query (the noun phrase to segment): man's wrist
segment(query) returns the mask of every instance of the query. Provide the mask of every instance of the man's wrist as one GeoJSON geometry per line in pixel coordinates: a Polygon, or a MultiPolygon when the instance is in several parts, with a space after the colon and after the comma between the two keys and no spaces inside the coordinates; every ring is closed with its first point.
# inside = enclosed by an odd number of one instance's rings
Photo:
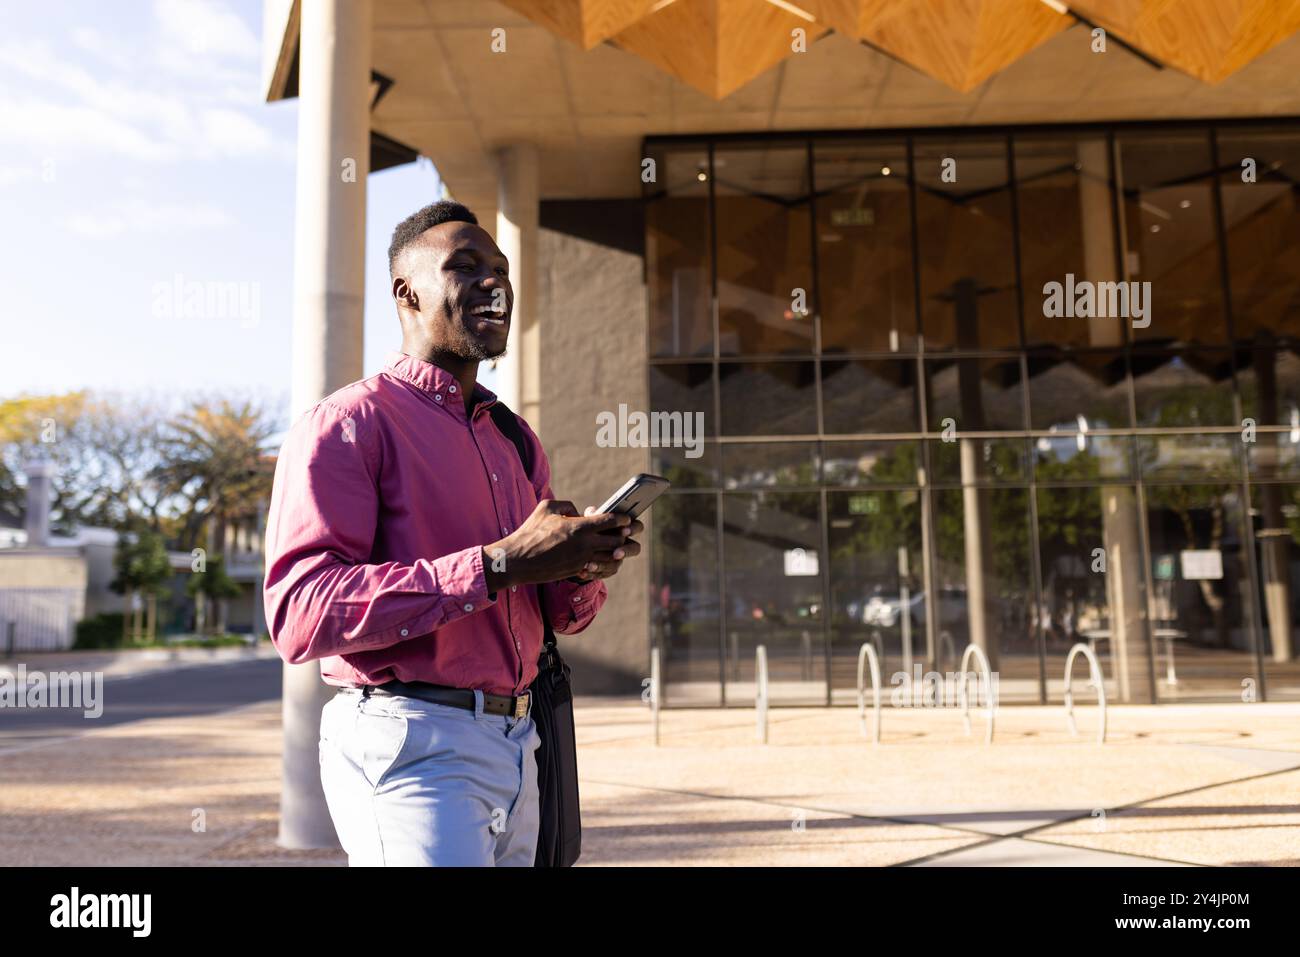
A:
{"type": "Polygon", "coordinates": [[[489,592],[496,592],[515,583],[510,575],[504,547],[498,542],[482,547],[482,558],[485,582],[489,592]]]}

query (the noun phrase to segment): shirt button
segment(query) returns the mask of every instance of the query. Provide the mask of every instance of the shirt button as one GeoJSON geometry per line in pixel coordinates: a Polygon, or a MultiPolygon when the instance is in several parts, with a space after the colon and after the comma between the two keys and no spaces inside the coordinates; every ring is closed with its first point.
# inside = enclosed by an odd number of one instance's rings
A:
{"type": "Polygon", "coordinates": [[[575,595],[572,600],[575,603],[579,603],[584,599],[579,595],[575,595]]]}
{"type": "Polygon", "coordinates": [[[409,633],[408,629],[405,628],[401,629],[400,634],[402,637],[406,637],[409,633]]]}
{"type": "Polygon", "coordinates": [[[509,533],[506,527],[502,525],[502,533],[505,534],[509,534],[509,533]]]}
{"type": "Polygon", "coordinates": [[[463,607],[465,612],[469,612],[473,611],[474,607],[472,603],[466,603],[463,607]]]}
{"type": "Polygon", "coordinates": [[[448,391],[453,394],[457,392],[457,385],[453,384],[449,386],[448,391]]]}
{"type": "Polygon", "coordinates": [[[512,591],[510,592],[516,592],[517,590],[517,586],[511,586],[510,590],[512,591]]]}
{"type": "Polygon", "coordinates": [[[434,397],[435,401],[441,403],[443,399],[440,393],[435,393],[434,397]]]}
{"type": "Polygon", "coordinates": [[[493,481],[499,481],[498,476],[496,473],[492,473],[492,477],[493,481]]]}

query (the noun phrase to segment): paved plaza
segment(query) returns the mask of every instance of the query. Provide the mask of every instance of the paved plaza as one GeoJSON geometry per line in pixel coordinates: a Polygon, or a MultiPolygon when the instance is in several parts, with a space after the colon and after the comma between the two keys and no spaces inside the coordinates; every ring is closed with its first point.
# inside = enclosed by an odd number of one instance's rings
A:
{"type": "MultiPolygon", "coordinates": [[[[1112,706],[1107,744],[1094,743],[1096,707],[1079,704],[1079,738],[1069,736],[1062,707],[1005,707],[998,712],[994,744],[983,744],[983,713],[973,715],[975,734],[968,738],[956,709],[885,709],[879,746],[864,739],[853,708],[782,708],[771,711],[768,744],[758,743],[754,710],[669,710],[662,713],[660,746],[654,745],[650,712],[637,700],[584,699],[578,709],[585,865],[1229,865],[1300,864],[1300,704],[1112,706]]],[[[61,732],[7,734],[0,743],[0,813],[5,833],[0,864],[254,865],[343,863],[336,852],[288,852],[275,847],[280,775],[280,704],[263,699],[237,708],[80,726],[61,732]]]]}

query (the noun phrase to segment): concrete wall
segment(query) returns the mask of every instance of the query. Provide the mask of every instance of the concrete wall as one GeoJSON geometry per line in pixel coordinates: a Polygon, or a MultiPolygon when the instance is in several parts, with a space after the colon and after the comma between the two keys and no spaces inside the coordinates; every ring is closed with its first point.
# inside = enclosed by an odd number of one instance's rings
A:
{"type": "Polygon", "coordinates": [[[16,624],[14,651],[42,651],[67,649],[73,644],[75,622],[85,616],[85,599],[87,583],[87,566],[84,557],[76,549],[7,549],[0,553],[0,648],[7,640],[9,622],[16,624]]]}
{"type": "MultiPolygon", "coordinates": [[[[650,467],[647,449],[598,448],[595,443],[597,413],[626,403],[630,410],[647,409],[645,362],[646,297],[641,256],[609,245],[543,227],[539,238],[538,311],[541,322],[541,416],[539,432],[552,466],[555,495],[572,500],[580,511],[588,505],[598,505],[629,477],[650,467]]],[[[641,557],[627,562],[619,575],[607,582],[611,596],[593,625],[577,638],[561,638],[560,649],[573,666],[575,688],[579,694],[637,693],[649,669],[649,589],[647,528],[641,557]]]]}

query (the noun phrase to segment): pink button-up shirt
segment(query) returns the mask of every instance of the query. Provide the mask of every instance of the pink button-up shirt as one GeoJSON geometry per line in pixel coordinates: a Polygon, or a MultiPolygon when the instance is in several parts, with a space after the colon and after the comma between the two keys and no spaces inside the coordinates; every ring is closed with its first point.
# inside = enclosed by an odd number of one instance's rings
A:
{"type": "Polygon", "coordinates": [[[391,679],[428,682],[504,695],[522,693],[534,679],[543,636],[539,591],[556,633],[577,634],[589,624],[606,598],[603,582],[519,586],[488,593],[481,549],[520,527],[540,499],[552,498],[549,463],[535,434],[521,418],[519,423],[532,452],[533,475],[526,475],[515,446],[498,431],[488,411],[496,396],[479,386],[469,415],[454,377],[436,365],[399,353],[391,356],[384,372],[350,385],[317,403],[293,425],[278,458],[266,534],[265,610],[271,638],[283,659],[294,664],[320,658],[323,680],[334,685],[379,684],[391,679]]]}

